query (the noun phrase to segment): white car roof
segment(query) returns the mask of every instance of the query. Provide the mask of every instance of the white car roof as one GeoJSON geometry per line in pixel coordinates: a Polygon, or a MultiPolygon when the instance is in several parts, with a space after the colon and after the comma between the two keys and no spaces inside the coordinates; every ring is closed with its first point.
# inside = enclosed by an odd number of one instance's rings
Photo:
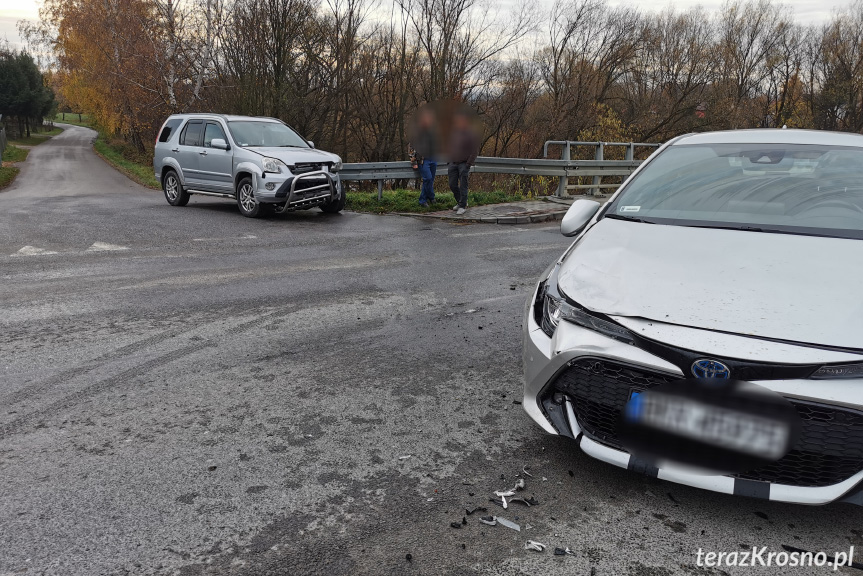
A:
{"type": "Polygon", "coordinates": [[[747,130],[739,130],[712,132],[686,135],[673,142],[672,145],[714,144],[803,144],[863,147],[863,135],[854,133],[834,132],[829,131],[794,129],[751,129],[747,130]]]}

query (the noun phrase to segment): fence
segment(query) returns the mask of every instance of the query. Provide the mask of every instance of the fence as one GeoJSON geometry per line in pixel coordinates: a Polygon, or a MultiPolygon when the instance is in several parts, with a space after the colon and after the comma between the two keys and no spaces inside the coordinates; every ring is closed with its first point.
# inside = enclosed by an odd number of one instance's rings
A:
{"type": "MultiPolygon", "coordinates": [[[[601,188],[616,188],[620,183],[602,183],[603,177],[615,177],[624,178],[632,173],[642,161],[634,159],[635,147],[656,147],[660,144],[579,142],[571,141],[547,141],[544,146],[544,156],[546,156],[550,145],[563,145],[563,159],[552,159],[545,157],[537,159],[478,157],[475,164],[471,169],[471,173],[505,174],[556,177],[560,179],[557,191],[557,195],[562,197],[568,195],[567,189],[589,189],[590,193],[597,194],[601,188]],[[573,146],[594,146],[596,150],[594,160],[570,160],[571,150],[573,146]],[[627,146],[626,160],[604,160],[604,148],[608,146],[627,146]],[[593,178],[590,185],[568,185],[569,178],[593,178]]],[[[384,182],[388,180],[413,179],[420,177],[418,171],[412,169],[410,162],[406,161],[397,162],[349,163],[344,164],[339,177],[345,181],[377,181],[378,199],[381,200],[384,182]]]]}

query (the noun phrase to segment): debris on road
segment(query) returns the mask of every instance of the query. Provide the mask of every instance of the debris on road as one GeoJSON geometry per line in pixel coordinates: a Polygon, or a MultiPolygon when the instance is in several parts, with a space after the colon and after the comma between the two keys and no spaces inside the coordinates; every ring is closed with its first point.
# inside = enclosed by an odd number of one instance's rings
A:
{"type": "Polygon", "coordinates": [[[487,508],[485,507],[476,507],[474,508],[466,508],[465,510],[467,515],[471,515],[476,512],[487,512],[487,508]]]}
{"type": "Polygon", "coordinates": [[[495,516],[483,516],[485,517],[480,517],[480,522],[487,525],[491,526],[495,526],[497,525],[497,521],[495,516]]]}
{"type": "Polygon", "coordinates": [[[542,543],[530,540],[528,540],[525,545],[525,550],[529,550],[539,552],[543,552],[547,546],[542,543]]]}
{"type": "Polygon", "coordinates": [[[521,527],[517,524],[504,518],[495,516],[494,518],[497,522],[506,527],[519,532],[521,531],[521,527]]]}
{"type": "Polygon", "coordinates": [[[534,476],[528,472],[529,467],[528,465],[524,465],[522,471],[525,475],[532,478],[534,476]]]}
{"type": "Polygon", "coordinates": [[[452,527],[450,528],[458,529],[462,528],[462,523],[460,522],[451,522],[450,526],[452,527]]]}
{"type": "Polygon", "coordinates": [[[534,506],[540,504],[534,497],[526,498],[527,499],[520,497],[516,498],[510,498],[509,503],[519,502],[524,504],[529,507],[534,506]]]}
{"type": "Polygon", "coordinates": [[[574,551],[573,553],[568,547],[564,548],[555,547],[554,551],[554,555],[559,556],[570,555],[574,555],[574,551]]]}
{"type": "Polygon", "coordinates": [[[399,457],[398,456],[398,460],[403,461],[408,459],[411,458],[411,455],[404,455],[399,457]]]}

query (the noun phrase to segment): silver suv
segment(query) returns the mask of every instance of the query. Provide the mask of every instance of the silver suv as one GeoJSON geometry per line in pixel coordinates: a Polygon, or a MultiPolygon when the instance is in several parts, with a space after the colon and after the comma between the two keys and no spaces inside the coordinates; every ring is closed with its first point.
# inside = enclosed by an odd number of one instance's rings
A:
{"type": "Polygon", "coordinates": [[[278,119],[263,117],[231,116],[215,114],[176,114],[169,117],[162,127],[155,145],[154,164],[155,177],[161,182],[166,200],[173,206],[186,206],[192,193],[235,199],[242,215],[254,218],[269,212],[283,212],[320,206],[323,211],[333,213],[341,211],[345,204],[345,195],[338,176],[342,163],[337,155],[315,149],[313,144],[278,119]]]}

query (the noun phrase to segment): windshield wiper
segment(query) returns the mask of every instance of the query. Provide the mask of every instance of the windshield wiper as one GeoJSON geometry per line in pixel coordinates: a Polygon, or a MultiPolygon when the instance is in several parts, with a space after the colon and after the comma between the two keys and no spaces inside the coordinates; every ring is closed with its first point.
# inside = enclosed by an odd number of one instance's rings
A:
{"type": "Polygon", "coordinates": [[[285,145],[280,145],[277,147],[291,147],[300,148],[300,146],[295,145],[283,144],[285,145]]]}
{"type": "Polygon", "coordinates": [[[640,223],[655,224],[655,222],[632,216],[627,216],[614,213],[605,214],[605,218],[615,219],[636,222],[640,223]]]}

